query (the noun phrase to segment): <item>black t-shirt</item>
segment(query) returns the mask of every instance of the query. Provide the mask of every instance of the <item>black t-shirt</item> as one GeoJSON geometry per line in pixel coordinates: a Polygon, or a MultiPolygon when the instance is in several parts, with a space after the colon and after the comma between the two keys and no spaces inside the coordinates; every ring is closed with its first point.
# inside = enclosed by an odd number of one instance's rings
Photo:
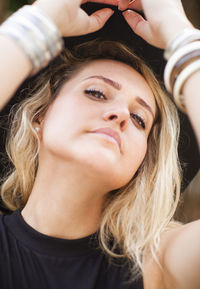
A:
{"type": "Polygon", "coordinates": [[[128,265],[121,265],[110,262],[108,258],[98,246],[97,233],[81,239],[71,240],[56,238],[42,234],[35,230],[25,222],[19,209],[10,215],[0,215],[0,289],[80,289],[143,289],[142,278],[133,283],[127,283],[129,270],[128,265]]]}

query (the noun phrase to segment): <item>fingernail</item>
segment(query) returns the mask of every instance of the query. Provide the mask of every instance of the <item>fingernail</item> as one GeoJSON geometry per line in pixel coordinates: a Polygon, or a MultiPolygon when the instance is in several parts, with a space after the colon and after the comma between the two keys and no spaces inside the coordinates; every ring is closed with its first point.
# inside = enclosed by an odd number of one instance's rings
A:
{"type": "Polygon", "coordinates": [[[122,3],[118,0],[118,8],[119,10],[123,10],[121,4],[122,3]]]}
{"type": "Polygon", "coordinates": [[[131,13],[132,10],[129,9],[129,10],[124,11],[122,14],[126,13],[127,14],[131,13]]]}

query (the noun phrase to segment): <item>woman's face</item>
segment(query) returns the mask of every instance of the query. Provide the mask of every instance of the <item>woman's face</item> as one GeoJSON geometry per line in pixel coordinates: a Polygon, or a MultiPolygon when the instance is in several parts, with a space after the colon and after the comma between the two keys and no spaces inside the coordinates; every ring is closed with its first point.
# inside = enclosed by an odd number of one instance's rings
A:
{"type": "Polygon", "coordinates": [[[156,110],[156,106],[153,94],[147,83],[141,75],[126,64],[112,60],[97,60],[91,62],[81,69],[72,79],[65,83],[54,102],[50,106],[41,125],[42,130],[41,139],[41,147],[40,154],[47,158],[52,156],[56,161],[63,162],[67,165],[77,165],[77,174],[80,169],[84,173],[95,175],[108,190],[114,190],[128,183],[140,166],[145,156],[147,148],[147,139],[152,126],[156,110]]]}

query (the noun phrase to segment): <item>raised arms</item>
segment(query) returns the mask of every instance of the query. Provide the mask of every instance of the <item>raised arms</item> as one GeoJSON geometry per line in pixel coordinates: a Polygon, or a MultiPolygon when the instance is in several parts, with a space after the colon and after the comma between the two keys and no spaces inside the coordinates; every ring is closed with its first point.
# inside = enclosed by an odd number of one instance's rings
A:
{"type": "MultiPolygon", "coordinates": [[[[61,34],[63,36],[81,35],[93,32],[103,27],[103,26],[113,13],[112,9],[108,8],[102,9],[89,16],[80,8],[81,4],[88,1],[74,0],[73,1],[67,0],[63,0],[51,1],[51,5],[47,0],[37,0],[33,5],[39,8],[42,13],[49,18],[61,34]]],[[[13,39],[6,35],[2,35],[0,31],[0,105],[0,109],[2,109],[12,96],[23,81],[30,75],[32,68],[31,61],[24,52],[24,51],[13,39]]],[[[105,0],[96,0],[96,2],[111,4],[117,4],[117,1],[105,0]]],[[[31,39],[27,38],[27,44],[31,39]]],[[[32,46],[34,49],[34,42],[32,46]]]]}
{"type": "MultiPolygon", "coordinates": [[[[123,13],[126,20],[134,32],[140,36],[149,43],[154,46],[164,49],[166,49],[171,41],[172,41],[186,29],[195,29],[187,18],[180,0],[138,0],[130,2],[129,0],[119,0],[120,9],[124,10],[127,9],[143,9],[146,17],[146,20],[133,10],[128,10],[123,13]]],[[[190,75],[182,88],[183,101],[185,105],[187,114],[189,117],[195,132],[200,147],[200,114],[199,110],[200,106],[200,69],[199,69],[190,75]]]]}

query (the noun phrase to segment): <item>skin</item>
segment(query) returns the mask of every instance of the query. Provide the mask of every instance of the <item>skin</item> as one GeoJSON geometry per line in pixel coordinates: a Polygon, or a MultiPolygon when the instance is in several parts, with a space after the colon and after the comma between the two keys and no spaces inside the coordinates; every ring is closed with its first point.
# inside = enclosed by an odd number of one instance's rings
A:
{"type": "Polygon", "coordinates": [[[102,206],[107,192],[118,188],[128,183],[137,171],[145,156],[147,148],[147,140],[153,121],[152,113],[138,102],[138,96],[149,105],[154,116],[156,112],[156,107],[153,93],[142,76],[126,64],[110,60],[96,60],[87,65],[69,81],[64,85],[59,94],[48,110],[44,118],[39,120],[35,125],[41,129],[39,133],[41,144],[39,155],[39,169],[31,195],[22,213],[26,222],[38,231],[48,235],[64,238],[78,238],[86,236],[98,230],[102,206]],[[119,133],[121,140],[121,150],[116,141],[104,134],[90,133],[94,130],[107,127],[119,133]],[[113,80],[121,85],[120,91],[101,79],[87,77],[100,75],[113,80]],[[98,99],[99,95],[86,94],[84,91],[90,89],[101,90],[107,98],[98,99]],[[144,120],[146,128],[144,129],[136,116],[144,120]]]}
{"type": "MultiPolygon", "coordinates": [[[[101,9],[89,16],[80,7],[80,5],[90,1],[68,0],[63,0],[51,1],[51,5],[49,5],[49,0],[37,0],[33,5],[37,6],[57,27],[62,36],[69,36],[84,35],[98,30],[102,28],[106,22],[113,14],[113,10],[109,8],[101,9]]],[[[1,89],[0,102],[0,110],[2,110],[5,105],[14,94],[22,82],[30,75],[32,68],[31,62],[22,49],[9,37],[0,34],[0,85],[1,89]]],[[[117,5],[117,0],[94,0],[94,2],[106,4],[117,5]]]]}
{"type": "Polygon", "coordinates": [[[200,289],[199,267],[200,269],[200,250],[199,246],[200,232],[200,221],[197,220],[182,226],[170,230],[162,235],[160,245],[159,252],[157,257],[163,269],[162,271],[160,267],[149,255],[145,256],[145,259],[143,273],[144,289],[200,289]]]}
{"type": "MultiPolygon", "coordinates": [[[[200,252],[199,240],[200,238],[200,220],[197,220],[181,227],[181,228],[172,230],[162,235],[161,240],[158,258],[163,270],[159,267],[155,261],[152,261],[148,254],[145,258],[145,264],[143,273],[144,289],[196,289],[200,288],[199,268],[200,252]]],[[[127,10],[123,15],[127,22],[134,32],[140,36],[149,43],[157,47],[165,49],[176,36],[185,29],[194,28],[187,18],[184,11],[180,0],[138,0],[130,2],[127,0],[119,0],[119,7],[121,10],[128,9],[143,9],[146,17],[146,20],[135,11],[127,10]]],[[[188,115],[194,130],[200,147],[200,133],[199,126],[200,122],[199,111],[199,86],[200,72],[196,71],[186,82],[182,92],[188,115]]]]}
{"type": "Polygon", "coordinates": [[[108,8],[101,9],[93,13],[89,17],[83,9],[79,6],[87,2],[93,2],[100,3],[104,4],[117,5],[118,1],[116,0],[96,0],[90,1],[82,0],[62,0],[52,1],[50,6],[49,4],[49,0],[37,0],[33,5],[39,8],[51,18],[58,28],[63,36],[73,36],[82,35],[94,32],[102,28],[106,22],[112,15],[114,12],[112,9],[108,8]],[[64,24],[67,23],[67,25],[64,24]]]}
{"type": "Polygon", "coordinates": [[[188,28],[193,28],[192,24],[189,21],[186,16],[182,5],[180,0],[141,0],[132,1],[126,0],[119,0],[119,9],[123,10],[128,9],[123,14],[125,19],[134,32],[140,36],[146,41],[152,45],[160,48],[165,49],[170,41],[176,37],[183,29],[188,28]],[[135,11],[131,9],[143,9],[146,17],[146,20],[135,11]],[[170,21],[171,18],[174,21],[170,21]]]}
{"type": "MultiPolygon", "coordinates": [[[[58,190],[58,186],[55,187],[54,179],[58,173],[62,171],[62,164],[55,170],[50,162],[45,168],[48,182],[52,184],[52,187],[47,188],[47,183],[41,178],[36,178],[35,191],[39,185],[42,190],[42,196],[40,193],[40,203],[36,201],[37,194],[32,194],[31,205],[26,209],[32,210],[35,203],[35,213],[40,212],[40,206],[45,210],[41,216],[26,216],[27,222],[38,229],[40,225],[44,229],[44,233],[50,234],[54,232],[55,236],[60,236],[60,231],[56,232],[56,225],[58,228],[58,222],[63,229],[61,236],[76,238],[78,231],[65,232],[65,225],[69,225],[69,229],[79,223],[81,216],[83,223],[87,222],[88,228],[83,227],[79,227],[80,231],[79,235],[88,234],[95,231],[98,226],[101,204],[103,199],[96,200],[93,194],[91,199],[91,187],[87,188],[81,176],[69,185],[76,192],[76,182],[83,181],[82,190],[78,192],[81,199],[76,198],[77,202],[71,202],[71,208],[69,204],[71,200],[66,192],[67,187],[65,182],[58,182],[59,186],[59,195],[54,193],[58,190]],[[52,228],[46,229],[45,219],[47,215],[52,223],[52,228]],[[63,218],[58,213],[56,208],[58,204],[64,213],[63,218]],[[97,216],[96,220],[91,225],[88,219],[97,216]],[[54,221],[48,214],[51,209],[51,215],[54,215],[54,221]],[[53,197],[55,199],[55,203],[50,202],[53,197]],[[63,203],[67,205],[64,211],[63,203]],[[47,169],[49,165],[53,170],[47,169]],[[91,201],[92,206],[89,206],[89,201],[91,201]],[[49,188],[48,197],[46,193],[49,188]],[[69,223],[64,222],[69,219],[69,223]],[[77,212],[79,213],[76,220],[77,212]]],[[[164,271],[160,270],[156,263],[152,261],[149,256],[145,256],[145,266],[143,274],[145,289],[189,289],[200,289],[200,283],[199,272],[200,248],[199,243],[195,241],[200,239],[200,221],[196,221],[179,229],[172,230],[162,236],[160,248],[159,259],[164,271]],[[188,268],[192,272],[192,274],[188,274],[188,268]]],[[[128,11],[122,14],[132,30],[146,41],[155,46],[166,49],[167,46],[184,28],[194,28],[185,15],[180,0],[137,0],[129,4],[129,0],[96,0],[96,2],[114,5],[119,5],[120,10],[131,9],[143,9],[147,19],[142,18],[136,11],[128,11]]],[[[34,4],[44,12],[55,24],[63,36],[82,35],[99,30],[113,14],[110,8],[102,9],[89,16],[80,8],[81,4],[88,1],[72,0],[61,0],[51,1],[51,5],[49,5],[49,0],[38,0],[34,4]]],[[[0,85],[1,89],[0,104],[1,110],[23,81],[29,76],[31,69],[30,61],[17,44],[5,36],[0,36],[0,85]]],[[[200,72],[198,71],[189,78],[183,88],[183,94],[188,115],[192,124],[200,146],[199,114],[200,100],[199,95],[200,85],[199,87],[200,72]]],[[[110,161],[114,159],[114,153],[106,155],[110,161]]],[[[99,195],[104,196],[103,188],[99,195]]],[[[70,179],[70,172],[68,169],[67,173],[70,179]]]]}

